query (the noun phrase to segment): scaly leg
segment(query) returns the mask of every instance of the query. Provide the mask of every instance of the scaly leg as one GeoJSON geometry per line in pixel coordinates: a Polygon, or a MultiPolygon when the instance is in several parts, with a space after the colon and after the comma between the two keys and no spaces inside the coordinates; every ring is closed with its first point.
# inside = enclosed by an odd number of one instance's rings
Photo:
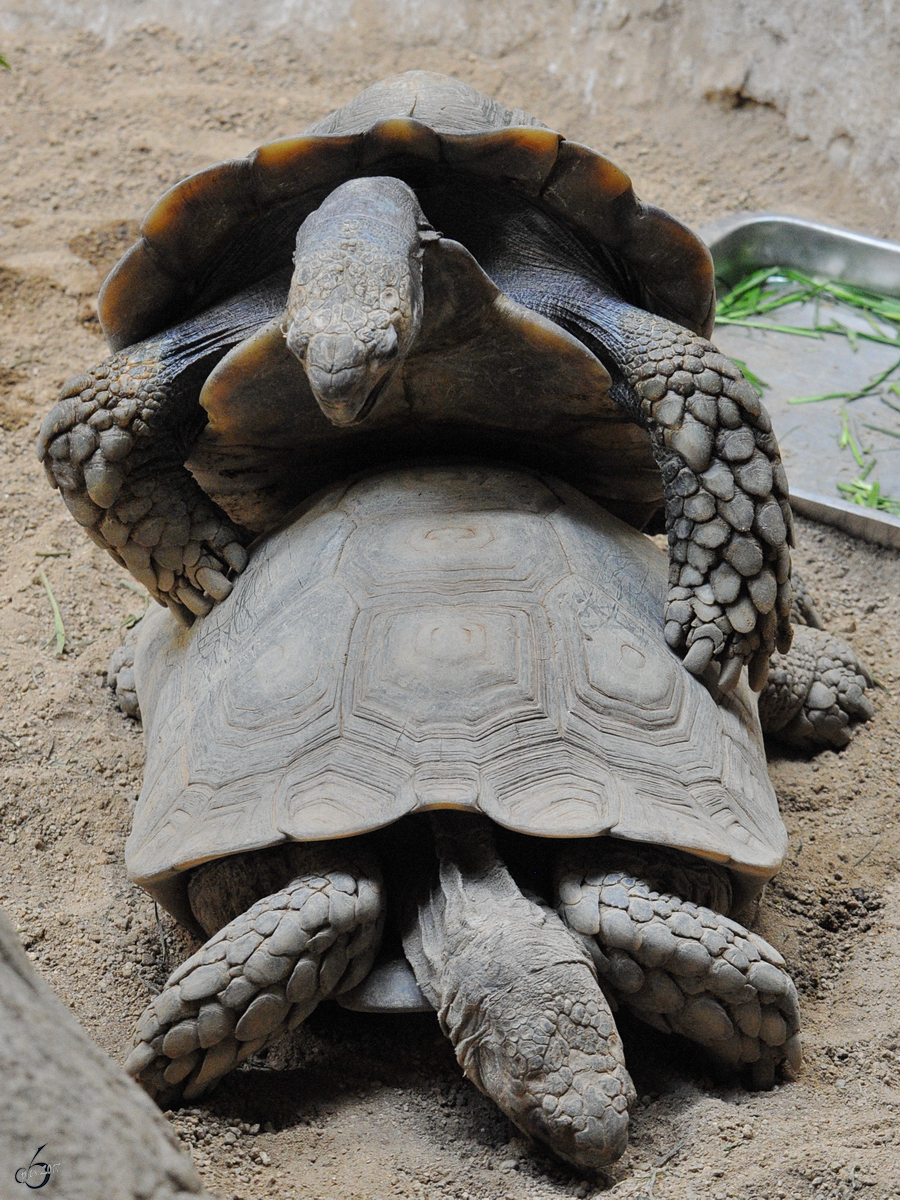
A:
{"type": "Polygon", "coordinates": [[[201,489],[184,465],[190,446],[207,419],[199,403],[200,390],[212,366],[233,346],[282,310],[289,282],[283,271],[246,289],[226,301],[143,342],[119,351],[91,372],[70,381],[41,426],[37,451],[52,486],[58,487],[71,513],[93,539],[146,586],[153,596],[186,622],[206,613],[231,592],[230,572],[241,572],[248,561],[243,546],[250,538],[201,489]]]}
{"type": "MultiPolygon", "coordinates": [[[[292,872],[283,888],[261,899],[232,920],[174,972],[140,1019],[125,1067],[161,1105],[199,1097],[236,1066],[302,1022],[321,1000],[356,986],[370,970],[379,946],[384,914],[380,871],[368,853],[335,842],[291,848],[292,872]]],[[[199,912],[208,918],[227,910],[244,885],[239,861],[232,881],[229,875],[230,860],[214,864],[219,876],[207,880],[215,889],[199,912]]]]}
{"type": "Polygon", "coordinates": [[[719,1060],[736,1069],[747,1063],[755,1087],[770,1087],[779,1063],[795,1069],[801,1060],[797,995],[793,982],[782,969],[785,960],[767,942],[724,915],[659,889],[657,879],[645,880],[603,865],[602,856],[589,849],[560,856],[556,887],[559,914],[570,929],[580,935],[593,956],[599,976],[618,1001],[663,1032],[675,1032],[703,1045],[719,1060]]]}
{"type": "Polygon", "coordinates": [[[746,662],[754,689],[763,687],[769,658],[775,648],[785,652],[790,644],[790,553],[792,526],[786,478],[771,423],[756,393],[737,366],[700,335],[624,299],[629,283],[606,275],[573,234],[534,207],[503,215],[501,225],[482,210],[477,219],[495,233],[476,248],[476,257],[499,286],[514,299],[558,322],[580,339],[599,357],[612,375],[611,397],[629,418],[646,429],[662,475],[670,558],[670,585],[665,617],[666,642],[684,656],[686,669],[701,675],[714,659],[722,666],[718,684],[724,691],[734,687],[746,662]]]}
{"type": "Polygon", "coordinates": [[[874,714],[874,707],[864,692],[871,679],[853,650],[842,639],[823,630],[795,624],[793,644],[787,654],[774,654],[770,664],[768,680],[759,700],[759,715],[764,732],[778,741],[809,750],[825,747],[839,748],[849,743],[852,733],[852,722],[867,722],[874,714]]]}

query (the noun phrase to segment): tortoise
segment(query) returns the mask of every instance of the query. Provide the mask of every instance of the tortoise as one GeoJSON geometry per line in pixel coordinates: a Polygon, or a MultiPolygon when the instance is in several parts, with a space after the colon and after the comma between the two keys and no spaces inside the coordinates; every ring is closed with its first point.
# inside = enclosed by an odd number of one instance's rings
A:
{"type": "Polygon", "coordinates": [[[664,500],[671,553],[665,636],[694,674],[718,661],[723,689],[733,687],[746,661],[754,689],[762,686],[772,648],[789,646],[791,521],[785,476],[768,416],[740,370],[707,341],[715,315],[711,256],[697,237],[667,213],[636,199],[628,176],[600,154],[560,136],[523,111],[506,109],[458,80],[416,70],[376,84],[300,136],[266,144],[245,159],[222,163],[178,183],[148,212],[140,238],[105,280],[98,307],[112,357],[67,385],[40,432],[39,455],[76,519],[159,599],[188,621],[228,595],[252,535],[271,528],[304,497],[353,471],[411,454],[464,453],[504,457],[560,475],[639,528],[664,500]]]}
{"type": "MultiPolygon", "coordinates": [[[[585,1172],[607,1165],[624,1151],[633,1089],[611,1009],[618,1003],[656,1027],[689,1037],[760,1087],[800,1062],[796,993],[779,952],[728,915],[749,911],[786,854],[786,834],[767,773],[757,702],[744,673],[732,692],[721,691],[711,665],[702,680],[682,669],[659,619],[667,581],[665,555],[653,542],[562,481],[509,464],[430,460],[374,470],[324,490],[251,548],[249,564],[224,602],[189,628],[161,609],[142,621],[131,666],[116,665],[123,689],[136,689],[145,728],[147,767],[125,854],[129,876],[206,942],[175,971],[140,1020],[126,1067],[164,1106],[198,1097],[228,1071],[301,1022],[326,997],[360,1009],[434,1007],[466,1074],[519,1126],[585,1172]],[[412,966],[377,960],[386,915],[412,966]]],[[[788,655],[777,659],[782,696],[808,671],[788,655]]],[[[863,681],[853,658],[837,691],[846,699],[863,681]]]]}

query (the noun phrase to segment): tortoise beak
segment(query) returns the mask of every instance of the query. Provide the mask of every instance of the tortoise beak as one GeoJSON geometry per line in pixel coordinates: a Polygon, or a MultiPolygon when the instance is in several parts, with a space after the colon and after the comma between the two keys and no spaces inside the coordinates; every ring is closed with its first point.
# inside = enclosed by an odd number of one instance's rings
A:
{"type": "Polygon", "coordinates": [[[391,325],[378,340],[367,344],[349,332],[331,332],[315,333],[310,339],[292,324],[287,334],[287,346],[303,364],[312,391],[324,415],[336,426],[351,426],[365,419],[396,366],[398,346],[396,332],[391,325]]]}

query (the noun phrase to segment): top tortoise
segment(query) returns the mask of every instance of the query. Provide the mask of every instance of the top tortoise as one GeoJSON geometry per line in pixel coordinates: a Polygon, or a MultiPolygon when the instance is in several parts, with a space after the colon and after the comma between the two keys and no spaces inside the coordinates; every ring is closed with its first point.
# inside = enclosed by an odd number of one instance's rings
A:
{"type": "Polygon", "coordinates": [[[252,534],[272,528],[303,496],[349,472],[408,454],[486,452],[558,473],[638,527],[664,500],[671,559],[665,636],[695,674],[719,661],[719,687],[732,688],[745,662],[754,688],[762,687],[771,650],[790,645],[790,520],[786,481],[768,416],[738,369],[706,340],[715,316],[712,262],[703,244],[673,217],[636,199],[629,178],[604,157],[551,131],[521,110],[507,110],[460,81],[427,72],[410,72],[374,85],[301,136],[277,141],[184,180],[160,199],[144,220],[142,236],[113,270],[100,293],[100,317],[113,356],[69,385],[41,428],[39,455],[75,518],[161,601],[188,620],[228,594],[252,534]]]}

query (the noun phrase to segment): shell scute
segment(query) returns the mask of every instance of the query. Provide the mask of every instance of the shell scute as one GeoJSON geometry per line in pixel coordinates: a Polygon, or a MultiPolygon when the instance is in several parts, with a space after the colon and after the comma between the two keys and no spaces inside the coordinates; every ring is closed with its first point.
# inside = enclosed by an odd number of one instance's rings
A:
{"type": "Polygon", "coordinates": [[[165,269],[178,279],[189,280],[199,275],[225,243],[256,211],[251,164],[247,159],[226,161],[187,178],[168,191],[149,211],[142,224],[142,233],[165,269]]]}
{"type": "Polygon", "coordinates": [[[441,134],[441,148],[443,161],[449,166],[465,173],[484,177],[493,182],[510,184],[527,195],[538,196],[553,171],[562,139],[559,134],[542,127],[520,126],[478,134],[441,134]]]}
{"type": "Polygon", "coordinates": [[[410,157],[426,163],[437,164],[440,160],[441,144],[437,133],[430,127],[410,118],[394,118],[378,122],[362,136],[360,169],[367,170],[384,161],[402,157],[410,157]]]}
{"type": "Polygon", "coordinates": [[[692,231],[664,210],[639,202],[635,213],[628,225],[628,238],[622,241],[621,252],[641,279],[647,308],[706,337],[711,335],[715,313],[715,278],[712,257],[708,249],[692,231]]]}
{"type": "Polygon", "coordinates": [[[283,138],[260,146],[250,157],[254,197],[261,208],[311,192],[331,191],[357,171],[363,135],[335,135],[330,137],[306,136],[283,138]]]}
{"type": "Polygon", "coordinates": [[[630,177],[609,160],[583,145],[565,139],[560,146],[555,166],[540,195],[541,201],[553,212],[586,233],[595,241],[615,248],[621,239],[630,213],[636,203],[630,177]]]}
{"type": "Polygon", "coordinates": [[[146,241],[142,237],[122,257],[105,280],[98,297],[98,313],[102,329],[112,352],[116,352],[146,337],[154,331],[165,328],[185,295],[185,285],[162,267],[146,241]]]}

